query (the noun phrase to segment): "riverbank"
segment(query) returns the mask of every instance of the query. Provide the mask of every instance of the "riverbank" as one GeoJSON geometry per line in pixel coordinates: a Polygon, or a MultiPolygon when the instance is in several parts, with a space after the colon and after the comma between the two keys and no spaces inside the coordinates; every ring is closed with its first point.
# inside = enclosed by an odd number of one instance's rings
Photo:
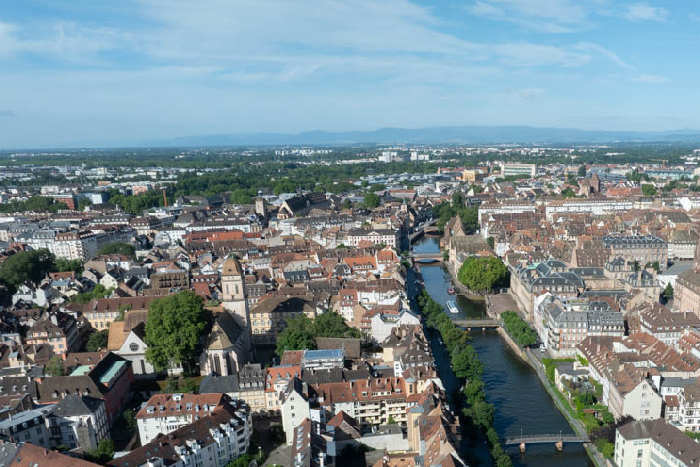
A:
{"type": "MultiPolygon", "coordinates": [[[[548,433],[574,434],[573,430],[543,386],[529,362],[522,359],[493,328],[478,332],[471,332],[469,345],[473,347],[483,365],[482,379],[487,401],[494,407],[493,426],[501,440],[522,435],[533,435],[548,433]]],[[[566,444],[563,451],[556,451],[551,444],[534,444],[527,447],[526,455],[521,455],[517,446],[506,446],[505,449],[515,467],[590,467],[594,466],[582,444],[566,444]]],[[[455,300],[454,296],[447,293],[450,286],[450,276],[447,269],[437,264],[423,264],[420,269],[424,284],[418,284],[408,280],[408,289],[413,290],[423,285],[433,298],[444,307],[448,301],[455,300]]],[[[460,393],[461,383],[457,381],[450,367],[450,357],[435,331],[428,330],[435,336],[430,338],[440,377],[444,382],[449,394],[460,393]]],[[[460,450],[474,467],[491,467],[493,463],[490,458],[489,450],[482,435],[476,436],[465,433],[460,444],[460,450]]],[[[459,315],[449,315],[450,318],[483,319],[487,317],[485,300],[470,300],[465,296],[458,295],[456,301],[461,311],[459,315]]],[[[507,293],[487,297],[492,310],[516,309],[507,293]]],[[[414,246],[416,252],[439,252],[436,239],[420,239],[414,246]]]]}
{"type": "MultiPolygon", "coordinates": [[[[540,384],[543,387],[559,413],[563,416],[571,429],[579,436],[587,436],[588,434],[583,423],[574,417],[560,399],[555,388],[553,388],[544,371],[544,367],[539,360],[531,355],[531,351],[522,349],[503,328],[499,327],[496,332],[501,340],[517,358],[530,368],[535,371],[540,384]]],[[[597,467],[604,467],[608,465],[604,457],[593,443],[584,443],[583,447],[591,463],[597,467]]],[[[488,294],[484,298],[487,310],[487,315],[491,317],[498,317],[492,307],[492,300],[488,294]]],[[[453,284],[460,284],[452,268],[446,266],[445,268],[453,284]]],[[[522,317],[522,312],[510,295],[510,302],[515,305],[513,311],[517,311],[522,317]]]]}

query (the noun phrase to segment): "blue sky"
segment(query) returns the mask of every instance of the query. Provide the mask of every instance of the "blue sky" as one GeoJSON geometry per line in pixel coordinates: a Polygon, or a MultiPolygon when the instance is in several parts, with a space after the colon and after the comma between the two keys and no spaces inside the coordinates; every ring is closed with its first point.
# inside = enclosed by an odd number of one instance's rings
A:
{"type": "Polygon", "coordinates": [[[23,0],[2,3],[0,19],[0,148],[59,145],[115,145],[190,135],[268,131],[291,132],[310,130],[368,130],[386,126],[407,127],[516,124],[594,129],[639,130],[700,129],[700,59],[700,5],[694,1],[530,0],[353,1],[231,0],[23,0]]]}

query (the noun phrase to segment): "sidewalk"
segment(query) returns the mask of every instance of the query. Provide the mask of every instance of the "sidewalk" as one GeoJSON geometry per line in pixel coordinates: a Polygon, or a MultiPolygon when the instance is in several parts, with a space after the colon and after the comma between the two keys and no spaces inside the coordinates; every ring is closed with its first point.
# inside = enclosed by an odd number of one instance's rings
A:
{"type": "MultiPolygon", "coordinates": [[[[531,365],[535,370],[542,384],[559,410],[564,416],[569,424],[575,432],[577,436],[587,436],[588,434],[585,427],[581,421],[572,416],[568,407],[564,406],[557,394],[556,389],[552,387],[551,383],[544,372],[544,367],[541,362],[539,357],[528,348],[526,354],[531,365]]],[[[606,460],[598,450],[592,443],[585,443],[584,447],[589,455],[589,457],[597,467],[604,467],[608,465],[606,460]]]]}

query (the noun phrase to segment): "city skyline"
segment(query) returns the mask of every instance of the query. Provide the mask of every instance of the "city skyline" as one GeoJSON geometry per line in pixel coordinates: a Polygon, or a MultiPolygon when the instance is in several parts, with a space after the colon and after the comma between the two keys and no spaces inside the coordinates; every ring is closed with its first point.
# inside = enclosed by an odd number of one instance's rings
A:
{"type": "Polygon", "coordinates": [[[694,50],[700,13],[685,5],[645,2],[541,0],[440,1],[430,5],[406,0],[306,3],[267,2],[265,9],[255,2],[161,2],[157,0],[126,2],[117,9],[104,2],[72,2],[44,0],[6,6],[0,17],[0,63],[5,71],[0,79],[0,148],[82,145],[115,146],[197,135],[267,132],[292,133],[307,131],[366,131],[384,127],[417,128],[460,125],[520,125],[591,130],[663,131],[700,128],[700,119],[695,112],[699,98],[693,82],[698,70],[686,51],[694,50]]]}

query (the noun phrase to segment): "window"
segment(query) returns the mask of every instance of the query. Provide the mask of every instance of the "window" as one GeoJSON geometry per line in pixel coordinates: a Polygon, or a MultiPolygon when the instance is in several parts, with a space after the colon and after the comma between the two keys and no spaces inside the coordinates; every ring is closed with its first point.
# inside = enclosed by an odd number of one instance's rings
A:
{"type": "Polygon", "coordinates": [[[131,352],[137,352],[139,349],[139,345],[136,343],[131,343],[129,347],[131,352]]]}

